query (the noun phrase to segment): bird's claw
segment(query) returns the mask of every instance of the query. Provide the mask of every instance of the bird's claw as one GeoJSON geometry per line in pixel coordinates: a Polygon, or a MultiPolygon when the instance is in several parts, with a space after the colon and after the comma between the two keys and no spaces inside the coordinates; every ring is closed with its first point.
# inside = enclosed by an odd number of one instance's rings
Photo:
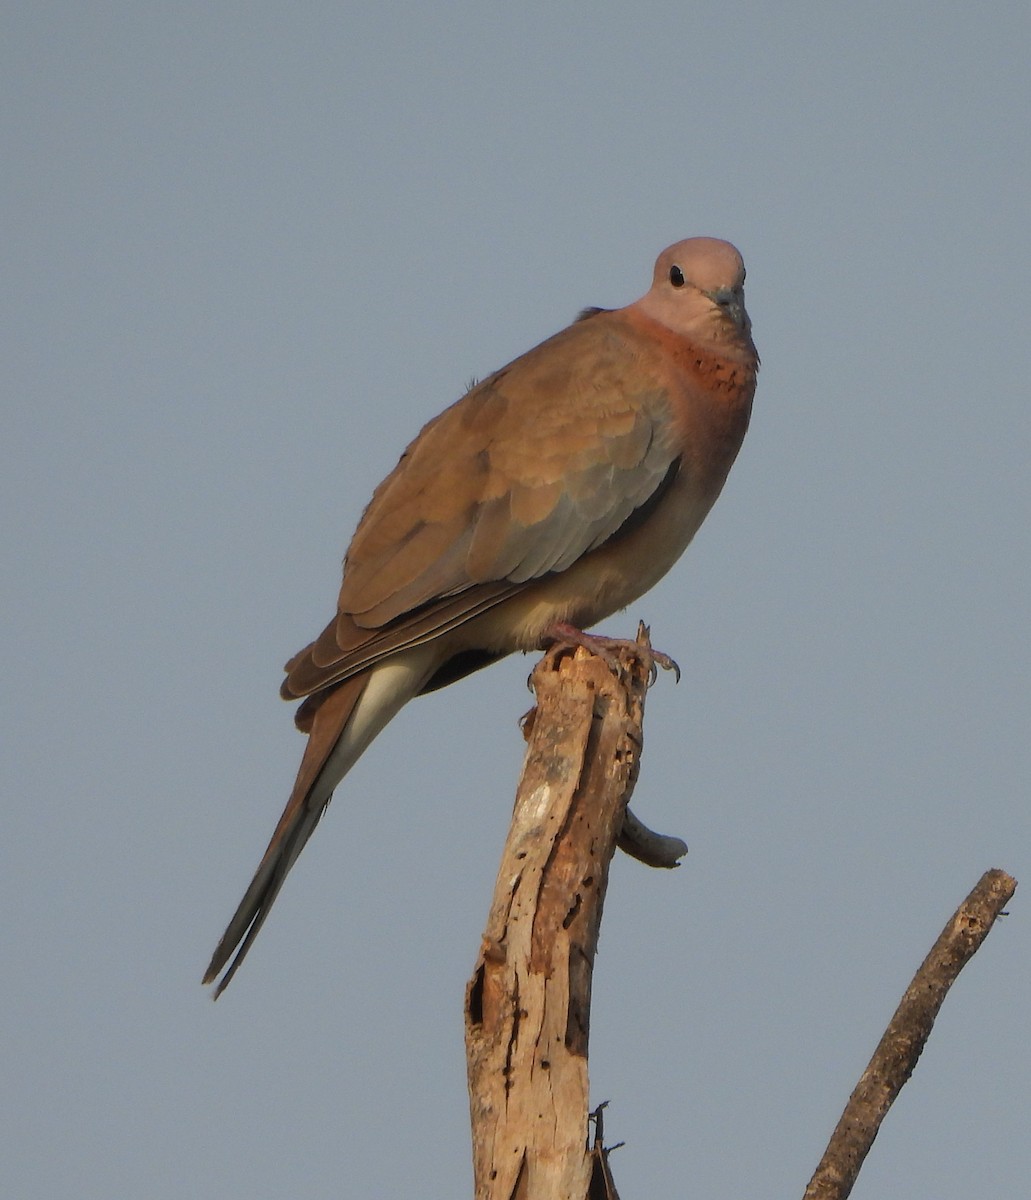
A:
{"type": "MultiPolygon", "coordinates": [[[[568,623],[554,623],[547,631],[543,640],[546,647],[546,657],[552,657],[571,647],[581,647],[600,657],[614,674],[620,674],[622,668],[618,655],[623,654],[637,659],[647,671],[649,686],[656,681],[659,668],[674,671],[676,683],[680,681],[681,671],[675,660],[665,653],[655,650],[645,641],[611,637],[587,633],[568,623]]],[[[646,635],[647,631],[642,625],[642,630],[646,635]]]]}

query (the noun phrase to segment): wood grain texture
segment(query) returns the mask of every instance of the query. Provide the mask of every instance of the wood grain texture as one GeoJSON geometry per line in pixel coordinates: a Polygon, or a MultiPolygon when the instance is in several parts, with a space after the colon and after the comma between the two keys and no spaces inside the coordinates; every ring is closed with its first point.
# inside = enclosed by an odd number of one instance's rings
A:
{"type": "Polygon", "coordinates": [[[479,957],[466,994],[466,1036],[476,1200],[586,1200],[597,1165],[587,1143],[589,1034],[592,973],[611,860],[639,767],[647,669],[631,655],[621,660],[621,679],[617,679],[601,659],[580,648],[570,655],[546,657],[532,675],[539,705],[530,727],[528,751],[479,957]]]}

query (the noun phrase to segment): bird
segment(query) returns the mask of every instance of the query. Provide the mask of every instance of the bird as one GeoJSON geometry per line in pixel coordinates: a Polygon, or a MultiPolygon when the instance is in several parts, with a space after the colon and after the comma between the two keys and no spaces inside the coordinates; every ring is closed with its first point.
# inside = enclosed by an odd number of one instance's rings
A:
{"type": "Polygon", "coordinates": [[[337,786],[372,741],[409,700],[453,683],[513,652],[529,652],[571,640],[590,645],[593,637],[582,632],[630,604],[654,585],[683,553],[720,493],[749,425],[759,364],[744,299],[745,264],[734,245],[713,237],[696,237],[677,242],[658,255],[649,291],[625,308],[585,308],[572,324],[482,380],[424,426],[371,497],[346,552],[336,614],[320,635],[286,663],[282,697],[299,703],[294,722],[308,738],[293,790],[261,861],[202,978],[220,996],[244,960],[295,861],[320,820],[337,786]]]}

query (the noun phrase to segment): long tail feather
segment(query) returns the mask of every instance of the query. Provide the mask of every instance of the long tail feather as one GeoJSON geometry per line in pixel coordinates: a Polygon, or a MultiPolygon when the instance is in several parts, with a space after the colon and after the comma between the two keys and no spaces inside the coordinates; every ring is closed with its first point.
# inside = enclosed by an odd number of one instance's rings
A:
{"type": "Polygon", "coordinates": [[[213,993],[216,1000],[234,976],[262,926],[287,875],[329,804],[333,791],[375,737],[404,704],[420,692],[443,658],[440,646],[414,646],[335,686],[305,717],[306,728],[310,719],[309,738],[293,791],[253,879],[217,947],[202,982],[212,984],[228,964],[213,993]]]}
{"type": "Polygon", "coordinates": [[[217,947],[203,979],[204,984],[213,983],[232,955],[232,961],[215,989],[214,998],[219,996],[234,976],[263,924],[288,873],[328,806],[336,780],[327,788],[323,772],[368,682],[368,675],[349,680],[335,689],[323,702],[317,711],[293,791],[253,879],[217,947]]]}

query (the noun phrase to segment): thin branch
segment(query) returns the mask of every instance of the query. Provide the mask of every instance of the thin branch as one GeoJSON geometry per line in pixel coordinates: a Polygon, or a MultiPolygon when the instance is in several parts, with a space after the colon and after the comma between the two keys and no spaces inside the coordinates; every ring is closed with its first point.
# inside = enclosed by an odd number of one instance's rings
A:
{"type": "Polygon", "coordinates": [[[804,1194],[804,1200],[846,1200],[886,1114],[915,1067],[946,994],[961,970],[978,949],[1016,889],[1016,881],[1000,870],[987,871],[947,924],[908,987],[869,1064],[853,1092],[824,1155],[804,1194]]]}
{"type": "Polygon", "coordinates": [[[620,1200],[608,1161],[609,1155],[616,1149],[621,1147],[623,1142],[608,1147],[604,1146],[603,1113],[608,1101],[599,1105],[589,1117],[595,1124],[595,1137],[590,1152],[592,1164],[587,1200],[620,1200]]]}

